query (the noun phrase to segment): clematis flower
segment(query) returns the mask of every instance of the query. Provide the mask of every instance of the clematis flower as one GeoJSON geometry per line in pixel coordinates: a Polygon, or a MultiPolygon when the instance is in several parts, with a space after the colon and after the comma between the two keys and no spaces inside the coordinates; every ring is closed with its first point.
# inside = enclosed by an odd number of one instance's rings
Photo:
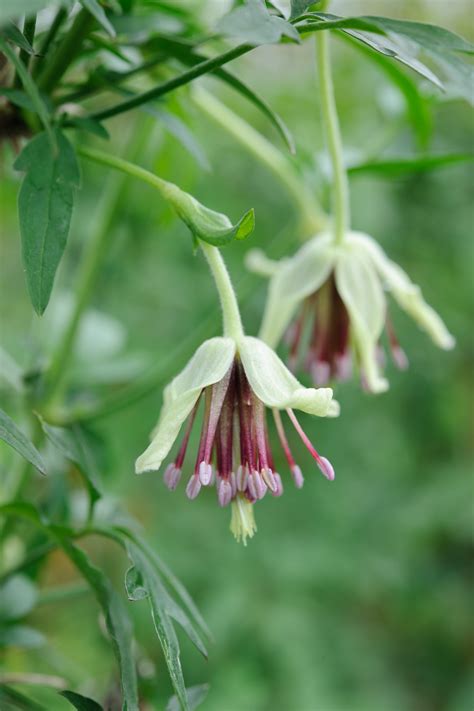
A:
{"type": "Polygon", "coordinates": [[[197,350],[184,369],[165,389],[163,407],[149,446],[136,462],[136,473],[159,469],[172,448],[181,428],[185,424],[182,442],[173,461],[164,471],[164,480],[169,489],[176,489],[184,466],[190,435],[201,401],[203,401],[203,419],[200,440],[191,475],[186,488],[187,497],[194,500],[203,487],[215,485],[219,504],[224,507],[232,502],[231,529],[237,540],[246,541],[256,530],[252,505],[269,491],[274,496],[280,496],[284,490],[280,475],[276,470],[267,432],[266,407],[273,411],[278,434],[296,486],[302,487],[303,476],[290,450],[279,411],[284,410],[323,474],[330,480],[334,479],[334,471],[329,461],[315,450],[299,423],[294,410],[321,416],[338,414],[338,405],[332,398],[332,390],[328,388],[304,388],[267,344],[261,340],[243,335],[238,338],[218,337],[205,341],[197,350]]]}
{"type": "Polygon", "coordinates": [[[382,376],[383,352],[379,342],[385,325],[393,361],[400,368],[407,368],[408,360],[397,339],[388,315],[384,290],[392,294],[399,306],[407,312],[441,349],[451,349],[456,342],[439,316],[423,299],[420,289],[397,264],[388,258],[380,246],[369,235],[353,231],[346,233],[343,243],[335,246],[331,233],[322,233],[305,244],[292,258],[273,263],[260,252],[249,252],[247,263],[249,268],[271,277],[268,300],[259,336],[274,348],[286,331],[289,344],[289,364],[293,369],[302,354],[309,327],[309,341],[304,360],[304,366],[316,385],[325,385],[331,378],[346,379],[351,373],[353,354],[359,364],[363,385],[372,392],[382,392],[388,388],[388,381],[382,376]]]}

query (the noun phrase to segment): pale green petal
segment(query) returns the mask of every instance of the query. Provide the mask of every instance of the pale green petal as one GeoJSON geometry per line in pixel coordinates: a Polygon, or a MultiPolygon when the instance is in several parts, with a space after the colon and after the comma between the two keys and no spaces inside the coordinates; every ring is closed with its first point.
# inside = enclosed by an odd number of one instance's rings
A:
{"type": "Polygon", "coordinates": [[[359,251],[348,245],[345,249],[340,252],[337,262],[335,272],[336,286],[349,314],[351,326],[351,331],[367,383],[368,388],[373,392],[384,392],[388,387],[387,381],[380,375],[376,357],[376,347],[384,326],[385,316],[385,301],[381,283],[370,259],[359,251]]]}
{"type": "Polygon", "coordinates": [[[268,407],[281,409],[292,408],[299,409],[310,414],[322,416],[326,416],[331,408],[332,394],[332,388],[306,388],[300,384],[272,349],[261,340],[253,337],[245,337],[238,343],[238,351],[247,377],[251,387],[258,398],[268,407]]]}
{"type": "Polygon", "coordinates": [[[213,338],[204,342],[198,349],[183,370],[166,388],[164,394],[164,401],[159,421],[153,433],[150,445],[137,460],[135,465],[136,473],[158,469],[170,450],[184,421],[190,413],[204,388],[221,380],[232,364],[235,354],[235,342],[229,338],[213,338]]]}
{"type": "Polygon", "coordinates": [[[245,256],[245,266],[250,271],[264,277],[271,277],[277,273],[284,262],[282,261],[273,260],[267,257],[263,250],[259,249],[250,249],[245,256]]]}
{"type": "Polygon", "coordinates": [[[292,257],[283,261],[279,269],[271,279],[268,296],[259,337],[273,347],[277,345],[296,310],[299,304],[307,297],[319,289],[328,277],[334,265],[334,251],[331,245],[331,235],[327,233],[322,233],[308,242],[292,257]]]}
{"type": "Polygon", "coordinates": [[[401,308],[405,310],[432,339],[436,345],[443,349],[448,350],[454,347],[455,339],[449,332],[439,315],[424,300],[419,286],[413,283],[401,267],[393,261],[388,258],[380,246],[370,237],[366,235],[355,233],[353,238],[370,256],[386,287],[390,291],[401,308]]]}

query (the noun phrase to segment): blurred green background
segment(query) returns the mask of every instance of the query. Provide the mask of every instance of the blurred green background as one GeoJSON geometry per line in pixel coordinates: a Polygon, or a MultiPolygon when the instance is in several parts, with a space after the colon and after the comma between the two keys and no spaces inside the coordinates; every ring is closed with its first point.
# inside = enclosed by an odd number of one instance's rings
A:
{"type": "MultiPolygon", "coordinates": [[[[202,708],[209,711],[471,711],[474,706],[472,622],[472,361],[472,168],[464,164],[432,172],[394,179],[358,176],[351,179],[353,226],[374,236],[422,287],[427,301],[439,311],[458,341],[451,353],[439,352],[396,306],[391,309],[399,338],[410,359],[410,371],[400,374],[388,363],[389,393],[375,398],[362,393],[356,381],[336,388],[343,409],[339,420],[301,420],[317,446],[335,465],[336,482],[325,482],[295,437],[292,445],[307,479],[303,491],[294,490],[279,453],[276,458],[286,486],[282,499],[267,498],[256,506],[258,533],[245,549],[229,534],[229,511],[219,509],[212,492],[203,492],[194,503],[185,498],[183,482],[174,494],[163,486],[161,473],[134,477],[133,465],[158,417],[161,399],[160,379],[146,397],[89,425],[103,444],[105,485],[111,506],[120,505],[139,519],[148,539],[192,593],[215,637],[207,664],[183,637],[183,664],[187,685],[209,682],[210,692],[202,708]]],[[[150,367],[165,382],[183,366],[203,338],[220,333],[216,294],[201,255],[194,256],[189,234],[151,189],[130,180],[115,211],[100,276],[90,300],[91,309],[69,374],[72,387],[87,394],[121,386],[104,384],[104,379],[131,380],[150,367]]],[[[280,257],[299,247],[298,217],[284,187],[239,144],[198,112],[182,93],[181,111],[210,165],[206,172],[157,119],[138,113],[108,122],[113,142],[99,146],[122,156],[137,134],[147,137],[138,161],[194,194],[205,204],[234,218],[255,206],[257,227],[249,242],[226,247],[224,255],[237,288],[248,333],[256,334],[265,299],[265,282],[244,272],[243,257],[249,247],[263,247],[271,257],[280,257]]],[[[23,277],[15,203],[19,180],[6,161],[2,166],[2,235],[0,311],[2,345],[26,367],[46,357],[56,338],[83,245],[97,228],[102,199],[112,178],[107,170],[83,163],[83,186],[78,198],[68,247],[44,322],[33,316],[23,277]]],[[[87,593],[68,602],[40,604],[28,619],[48,637],[48,646],[28,651],[13,650],[4,658],[5,670],[62,673],[79,689],[100,699],[115,673],[113,656],[97,625],[96,605],[87,593]]],[[[231,66],[278,109],[297,139],[299,165],[315,190],[321,190],[324,150],[313,65],[313,39],[301,46],[262,47],[231,66]]],[[[404,101],[380,70],[346,43],[334,40],[333,49],[338,103],[347,152],[369,155],[388,142],[383,155],[409,155],[416,151],[412,129],[403,119],[404,101]]],[[[372,1],[333,3],[334,13],[378,13],[440,23],[467,36],[473,31],[470,3],[372,1]]],[[[145,603],[132,603],[138,626],[140,670],[160,710],[173,692],[145,603]]],[[[433,98],[433,152],[472,151],[472,114],[464,103],[433,98]]],[[[280,140],[252,107],[210,79],[202,83],[276,143],[280,140]]],[[[36,501],[57,501],[57,516],[63,515],[65,485],[59,464],[56,475],[44,481],[32,480],[27,495],[36,501]]],[[[126,561],[111,548],[91,538],[87,549],[121,587],[126,561]]],[[[40,573],[43,587],[74,581],[75,574],[58,553],[40,573]]],[[[75,488],[67,503],[79,516],[83,502],[79,481],[72,483],[75,488]]],[[[21,546],[17,533],[10,546],[21,546]]],[[[11,457],[2,449],[6,468],[11,457]]]]}

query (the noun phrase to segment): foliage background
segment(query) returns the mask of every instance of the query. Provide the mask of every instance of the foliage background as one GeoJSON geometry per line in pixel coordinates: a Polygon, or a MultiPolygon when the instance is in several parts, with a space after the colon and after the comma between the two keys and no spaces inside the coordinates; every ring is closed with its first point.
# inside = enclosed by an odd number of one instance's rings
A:
{"type": "MultiPolygon", "coordinates": [[[[472,368],[473,342],[468,318],[472,308],[472,170],[465,164],[404,178],[352,177],[353,226],[373,235],[423,288],[427,300],[440,312],[459,342],[455,352],[439,353],[394,306],[392,312],[399,336],[412,364],[407,375],[388,367],[392,390],[380,397],[361,395],[356,382],[337,388],[343,408],[340,420],[304,422],[320,450],[333,461],[338,477],[331,485],[318,475],[305,451],[299,458],[307,477],[303,491],[296,491],[288,480],[283,499],[266,499],[256,507],[259,533],[244,550],[228,533],[228,512],[220,510],[210,492],[189,503],[181,486],[174,494],[166,490],[159,475],[133,476],[133,464],[158,416],[161,394],[158,384],[144,399],[91,425],[104,445],[108,492],[141,521],[148,539],[192,592],[215,636],[208,663],[198,658],[187,639],[181,641],[187,685],[210,681],[205,711],[343,711],[439,711],[470,711],[474,700],[470,598],[472,590],[472,368]]],[[[71,376],[93,388],[123,338],[122,367],[137,375],[144,367],[162,368],[164,381],[181,368],[202,338],[219,332],[216,296],[201,256],[193,256],[189,236],[151,189],[129,181],[125,198],[115,213],[99,281],[91,297],[91,307],[107,315],[107,320],[91,322],[91,332],[83,334],[71,376]],[[212,326],[203,325],[212,313],[212,326]]],[[[138,112],[109,122],[113,151],[120,155],[128,136],[151,130],[140,162],[197,196],[204,204],[235,217],[254,205],[258,224],[251,242],[277,258],[298,247],[297,216],[283,187],[236,142],[194,109],[188,119],[209,160],[210,170],[205,173],[159,122],[138,112]]],[[[100,196],[111,175],[104,169],[83,164],[83,187],[77,201],[68,249],[57,280],[48,316],[33,318],[22,274],[16,208],[18,177],[3,163],[0,219],[2,233],[0,315],[2,344],[25,366],[48,352],[57,336],[59,314],[71,289],[81,248],[97,224],[100,196]]],[[[87,593],[69,602],[38,605],[30,619],[50,639],[46,649],[10,652],[4,659],[5,670],[32,669],[49,672],[58,664],[77,687],[99,696],[115,671],[114,660],[96,624],[96,605],[87,593]]],[[[320,188],[322,139],[313,71],[313,40],[302,46],[261,47],[231,66],[243,78],[248,78],[283,116],[297,138],[299,159],[313,183],[320,188]]],[[[380,71],[343,42],[334,40],[336,87],[346,148],[370,153],[388,137],[401,109],[401,99],[380,71]]],[[[334,13],[371,12],[440,23],[472,39],[472,8],[466,3],[372,1],[334,3],[334,13]]],[[[434,102],[433,150],[452,152],[472,149],[472,117],[465,105],[441,100],[434,102]]],[[[255,335],[265,298],[265,283],[245,273],[242,260],[250,244],[233,243],[224,252],[239,293],[248,332],[255,335]]],[[[161,709],[172,691],[145,605],[134,604],[144,659],[142,667],[161,709]]],[[[55,500],[59,516],[63,507],[82,507],[80,485],[73,500],[65,501],[60,469],[55,477],[31,483],[30,494],[55,500]]],[[[279,139],[258,114],[211,79],[203,83],[277,143],[279,139]]],[[[93,556],[121,585],[125,562],[97,540],[88,544],[93,556]]],[[[59,553],[40,574],[43,587],[75,581],[75,574],[59,553]]],[[[412,130],[403,122],[385,153],[409,154],[415,150],[412,130]]],[[[4,469],[11,465],[12,454],[1,448],[4,469]]],[[[51,708],[67,708],[67,703],[55,700],[51,708]]]]}

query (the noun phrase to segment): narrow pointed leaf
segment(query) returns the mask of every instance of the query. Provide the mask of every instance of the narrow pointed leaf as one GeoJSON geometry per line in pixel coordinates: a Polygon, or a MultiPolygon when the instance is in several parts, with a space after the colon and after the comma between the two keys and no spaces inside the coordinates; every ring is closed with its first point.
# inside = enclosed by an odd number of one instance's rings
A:
{"type": "Polygon", "coordinates": [[[447,154],[447,155],[400,158],[387,159],[362,163],[348,167],[348,171],[350,175],[368,174],[372,173],[384,177],[395,178],[413,173],[426,172],[468,161],[474,161],[474,155],[470,154],[447,154]]]}
{"type": "Polygon", "coordinates": [[[97,0],[79,0],[80,4],[94,16],[97,21],[105,30],[111,37],[115,37],[116,33],[114,28],[103,9],[97,0]]]}
{"type": "Polygon", "coordinates": [[[46,475],[46,468],[41,456],[35,446],[17,426],[11,418],[2,410],[0,410],[0,438],[19,453],[25,459],[29,462],[42,474],[46,475]]]}
{"type": "Polygon", "coordinates": [[[20,191],[18,204],[22,242],[22,252],[30,298],[34,308],[39,315],[43,313],[49,301],[57,268],[65,248],[72,214],[75,188],[79,186],[80,178],[79,169],[74,150],[68,140],[60,130],[56,129],[54,133],[56,146],[52,145],[46,133],[37,134],[25,147],[14,165],[15,169],[26,172],[20,191]]]}
{"type": "Polygon", "coordinates": [[[28,40],[16,25],[12,22],[6,24],[2,31],[4,36],[13,43],[25,51],[27,54],[32,55],[34,54],[34,50],[31,44],[28,40]]]}
{"type": "Polygon", "coordinates": [[[67,699],[72,706],[79,711],[103,711],[103,707],[98,703],[92,699],[79,694],[75,692],[68,690],[60,692],[60,695],[67,699]]]}

